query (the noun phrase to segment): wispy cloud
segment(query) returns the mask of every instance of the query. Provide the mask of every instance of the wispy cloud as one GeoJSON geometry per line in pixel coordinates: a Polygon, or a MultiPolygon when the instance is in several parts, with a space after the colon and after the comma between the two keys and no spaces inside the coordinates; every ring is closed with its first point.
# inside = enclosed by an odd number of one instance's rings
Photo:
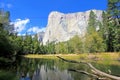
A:
{"type": "Polygon", "coordinates": [[[6,3],[0,2],[0,8],[11,8],[13,5],[10,3],[6,3]]]}
{"type": "Polygon", "coordinates": [[[12,6],[13,5],[9,3],[5,5],[8,7],[6,8],[11,8],[12,6]]]}
{"type": "Polygon", "coordinates": [[[30,19],[26,19],[22,20],[20,19],[16,19],[14,23],[13,21],[12,24],[14,24],[15,31],[19,33],[25,29],[27,25],[30,21],[30,19]]]}
{"type": "Polygon", "coordinates": [[[31,32],[35,33],[42,32],[43,31],[44,33],[46,28],[40,28],[37,26],[33,26],[35,27],[29,28],[27,32],[31,32]]]}

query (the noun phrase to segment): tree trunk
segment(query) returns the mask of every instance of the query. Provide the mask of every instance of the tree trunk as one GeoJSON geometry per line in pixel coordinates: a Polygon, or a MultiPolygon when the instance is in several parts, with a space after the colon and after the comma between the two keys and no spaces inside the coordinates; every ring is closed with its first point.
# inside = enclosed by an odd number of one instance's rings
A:
{"type": "MultiPolygon", "coordinates": [[[[80,71],[82,73],[89,75],[96,76],[97,78],[97,75],[103,77],[109,78],[115,80],[120,80],[120,77],[119,77],[112,75],[108,74],[97,69],[90,63],[84,62],[81,61],[81,62],[76,61],[72,60],[68,60],[61,57],[57,56],[58,58],[63,60],[64,61],[74,63],[81,64],[82,63],[88,65],[93,73],[94,74],[90,73],[92,74],[82,71],[83,72],[80,71]]],[[[80,72],[77,70],[73,70],[78,72],[80,72]]],[[[98,77],[98,79],[99,79],[99,78],[98,77]]]]}

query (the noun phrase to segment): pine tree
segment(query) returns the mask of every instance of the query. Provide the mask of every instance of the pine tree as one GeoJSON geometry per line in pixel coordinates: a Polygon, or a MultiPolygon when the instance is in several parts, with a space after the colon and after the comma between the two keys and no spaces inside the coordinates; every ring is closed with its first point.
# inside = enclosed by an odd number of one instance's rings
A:
{"type": "Polygon", "coordinates": [[[36,34],[32,40],[32,50],[34,54],[36,54],[40,53],[39,48],[40,50],[40,41],[39,43],[38,38],[36,34]]]}
{"type": "Polygon", "coordinates": [[[87,30],[88,34],[92,34],[91,33],[96,31],[96,16],[94,12],[92,10],[89,15],[89,20],[87,30]]]}
{"type": "Polygon", "coordinates": [[[102,26],[100,22],[101,21],[96,20],[96,16],[93,11],[91,11],[89,16],[89,20],[87,29],[87,33],[85,37],[85,44],[86,52],[90,53],[97,52],[101,52],[105,51],[105,46],[103,42],[103,39],[102,34],[103,34],[102,30],[102,26]],[[98,31],[97,29],[98,27],[98,31]]]}
{"type": "Polygon", "coordinates": [[[26,33],[25,37],[24,35],[23,44],[23,52],[24,54],[28,54],[32,53],[32,49],[31,51],[32,47],[32,39],[31,35],[29,35],[26,33]]]}
{"type": "Polygon", "coordinates": [[[107,43],[108,47],[108,51],[112,52],[115,51],[120,51],[120,0],[108,0],[108,7],[107,11],[108,15],[108,38],[107,42],[109,43],[107,43]]]}
{"type": "Polygon", "coordinates": [[[9,35],[9,28],[13,26],[10,26],[10,20],[9,19],[10,15],[8,11],[0,10],[0,57],[7,58],[11,59],[14,54],[14,44],[10,42],[12,42],[10,39],[11,36],[9,35]],[[5,29],[5,27],[8,28],[8,29],[5,29]]]}

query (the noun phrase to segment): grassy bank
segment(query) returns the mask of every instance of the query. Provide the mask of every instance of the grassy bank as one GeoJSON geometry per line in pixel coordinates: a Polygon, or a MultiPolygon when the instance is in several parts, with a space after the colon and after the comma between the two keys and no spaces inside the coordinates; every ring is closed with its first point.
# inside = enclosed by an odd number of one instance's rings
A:
{"type": "Polygon", "coordinates": [[[45,55],[33,54],[29,54],[24,56],[24,57],[29,58],[43,58],[52,59],[56,59],[57,57],[55,56],[58,56],[69,59],[77,59],[90,60],[88,59],[92,60],[90,59],[95,60],[119,60],[120,58],[120,53],[97,53],[91,54],[93,53],[87,54],[83,53],[85,54],[51,54],[45,55]]]}

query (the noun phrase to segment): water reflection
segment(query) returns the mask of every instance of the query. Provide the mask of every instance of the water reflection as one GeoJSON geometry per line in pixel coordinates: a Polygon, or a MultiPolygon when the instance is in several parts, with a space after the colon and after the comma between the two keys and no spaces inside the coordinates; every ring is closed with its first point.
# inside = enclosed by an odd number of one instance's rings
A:
{"type": "Polygon", "coordinates": [[[53,69],[46,68],[48,67],[44,65],[40,65],[42,66],[38,69],[34,71],[36,72],[34,72],[32,80],[74,80],[71,76],[71,74],[66,70],[61,71],[55,66],[54,65],[53,69]]]}
{"type": "Polygon", "coordinates": [[[69,71],[68,70],[68,69],[73,68],[74,70],[74,68],[78,69],[76,68],[80,69],[78,68],[85,70],[89,70],[88,67],[84,66],[86,65],[79,66],[81,65],[77,65],[70,63],[65,62],[57,59],[58,60],[46,59],[23,59],[23,60],[18,68],[18,72],[20,77],[20,80],[89,80],[93,78],[91,78],[86,75],[82,74],[69,71]]]}
{"type": "MultiPolygon", "coordinates": [[[[90,70],[88,66],[83,64],[78,64],[68,63],[58,59],[29,59],[23,58],[21,62],[18,66],[17,69],[17,73],[20,78],[20,80],[97,80],[91,77],[81,73],[73,72],[72,72],[67,69],[75,69],[82,70],[88,72],[90,72],[90,70]]],[[[120,71],[119,72],[120,68],[120,65],[110,65],[110,64],[108,65],[100,63],[94,62],[96,63],[92,63],[95,67],[103,71],[108,73],[108,70],[111,70],[111,72],[115,72],[111,74],[118,75],[119,75],[120,71]]]]}
{"type": "MultiPolygon", "coordinates": [[[[83,64],[78,64],[68,63],[63,61],[59,59],[30,59],[18,57],[13,63],[8,64],[0,65],[0,70],[2,70],[5,72],[3,73],[1,72],[0,76],[0,80],[2,80],[4,79],[2,78],[6,78],[4,80],[34,80],[97,80],[91,77],[81,73],[73,72],[69,71],[69,69],[75,69],[82,70],[88,72],[90,72],[90,70],[88,66],[83,64]],[[9,76],[10,74],[8,73],[15,74],[11,76],[9,76]],[[15,79],[13,79],[15,75],[15,77],[17,76],[17,78],[15,79]],[[7,70],[8,72],[6,72],[7,70]],[[1,76],[2,75],[4,76],[1,76]],[[18,78],[20,79],[17,79],[18,78]]],[[[111,73],[110,74],[118,76],[120,76],[120,62],[118,61],[112,61],[107,60],[103,61],[92,61],[92,64],[98,69],[104,72],[109,73],[110,70],[111,73]]]]}

